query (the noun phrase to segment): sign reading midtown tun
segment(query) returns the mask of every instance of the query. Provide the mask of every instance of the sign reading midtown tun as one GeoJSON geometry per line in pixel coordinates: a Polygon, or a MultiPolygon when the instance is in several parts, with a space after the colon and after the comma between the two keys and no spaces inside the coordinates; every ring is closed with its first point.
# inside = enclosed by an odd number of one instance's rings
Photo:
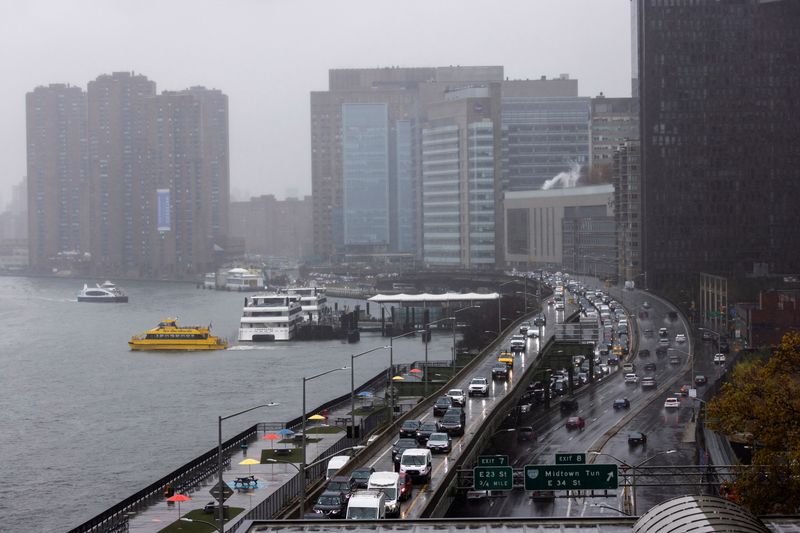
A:
{"type": "Polygon", "coordinates": [[[617,464],[586,464],[584,465],[525,465],[524,470],[524,490],[593,490],[614,489],[618,488],[618,475],[617,464]]]}

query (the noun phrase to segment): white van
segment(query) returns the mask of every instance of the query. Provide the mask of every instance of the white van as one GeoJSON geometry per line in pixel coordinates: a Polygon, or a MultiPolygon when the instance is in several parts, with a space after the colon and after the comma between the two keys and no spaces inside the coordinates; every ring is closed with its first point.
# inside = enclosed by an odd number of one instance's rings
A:
{"type": "Polygon", "coordinates": [[[404,451],[400,461],[400,471],[407,474],[414,480],[422,480],[430,483],[432,470],[432,457],[430,449],[412,448],[404,451]]]}
{"type": "Polygon", "coordinates": [[[385,499],[385,513],[387,517],[400,517],[400,509],[399,494],[400,490],[399,481],[399,474],[395,472],[382,471],[372,473],[368,481],[368,489],[374,489],[383,492],[385,499]]]}
{"type": "Polygon", "coordinates": [[[333,456],[328,462],[326,473],[326,479],[329,480],[346,464],[350,460],[350,456],[333,456]]]}
{"type": "Polygon", "coordinates": [[[358,490],[349,498],[346,514],[346,519],[359,520],[375,520],[385,518],[385,497],[383,492],[375,490],[358,490]]]}

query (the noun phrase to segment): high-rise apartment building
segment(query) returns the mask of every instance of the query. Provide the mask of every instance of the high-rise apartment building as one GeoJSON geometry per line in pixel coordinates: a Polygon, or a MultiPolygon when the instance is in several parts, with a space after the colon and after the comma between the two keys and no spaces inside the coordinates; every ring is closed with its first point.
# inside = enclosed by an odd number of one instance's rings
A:
{"type": "Polygon", "coordinates": [[[639,68],[641,108],[643,259],[648,284],[661,287],[684,282],[702,272],[728,276],[742,276],[755,272],[787,273],[800,271],[800,228],[796,201],[800,195],[800,156],[797,118],[800,114],[800,101],[796,96],[800,80],[800,3],[793,0],[710,0],[638,1],[639,68]]]}
{"type": "Polygon", "coordinates": [[[591,99],[591,170],[593,182],[610,182],[613,168],[613,161],[615,150],[626,141],[639,138],[639,129],[638,110],[635,100],[631,98],[617,98],[607,97],[602,94],[591,99]]]}
{"type": "Polygon", "coordinates": [[[617,147],[613,156],[613,176],[617,247],[617,275],[626,280],[646,282],[646,280],[637,278],[643,277],[641,259],[641,177],[640,144],[639,140],[628,140],[617,147]]]}
{"type": "Polygon", "coordinates": [[[140,75],[120,71],[89,82],[87,92],[60,84],[39,88],[28,94],[28,152],[31,261],[32,267],[44,271],[67,264],[110,276],[153,277],[187,277],[210,270],[223,247],[228,231],[229,175],[228,118],[227,97],[219,91],[199,87],[156,95],[155,83],[140,75]]]}
{"type": "Polygon", "coordinates": [[[148,244],[148,221],[151,187],[146,180],[144,161],[147,100],[156,95],[156,84],[145,76],[126,72],[117,72],[110,75],[102,75],[88,83],[88,123],[89,165],[91,185],[91,252],[93,265],[99,272],[139,276],[140,259],[148,244]]]}
{"type": "Polygon", "coordinates": [[[88,203],[90,191],[87,152],[87,96],[81,88],[62,84],[52,84],[46,87],[38,87],[26,95],[28,196],[29,266],[37,272],[50,272],[55,258],[61,253],[81,257],[90,250],[88,203]]]}

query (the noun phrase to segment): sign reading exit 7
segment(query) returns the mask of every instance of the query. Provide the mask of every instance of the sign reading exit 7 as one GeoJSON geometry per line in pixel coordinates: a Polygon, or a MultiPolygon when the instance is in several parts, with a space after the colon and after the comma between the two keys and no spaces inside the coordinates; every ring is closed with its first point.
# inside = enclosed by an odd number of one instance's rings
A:
{"type": "Polygon", "coordinates": [[[513,489],[513,471],[512,467],[501,466],[503,467],[474,467],[474,474],[473,485],[475,490],[484,490],[509,491],[513,489]]]}
{"type": "Polygon", "coordinates": [[[614,489],[618,488],[618,474],[617,465],[611,464],[592,464],[588,465],[527,465],[524,469],[524,490],[591,490],[614,489]]]}
{"type": "Polygon", "coordinates": [[[509,457],[506,455],[482,455],[478,457],[477,466],[509,466],[509,457]]]}

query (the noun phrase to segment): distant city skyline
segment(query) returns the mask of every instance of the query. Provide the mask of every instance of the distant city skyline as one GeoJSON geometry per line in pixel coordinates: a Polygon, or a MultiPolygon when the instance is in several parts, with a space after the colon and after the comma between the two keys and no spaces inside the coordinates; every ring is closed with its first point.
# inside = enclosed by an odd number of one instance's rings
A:
{"type": "Polygon", "coordinates": [[[211,3],[178,0],[165,4],[149,1],[132,4],[117,4],[91,0],[70,1],[36,0],[19,4],[6,3],[0,6],[0,46],[7,75],[0,90],[0,111],[5,120],[0,125],[0,209],[8,207],[12,189],[26,174],[25,94],[38,87],[60,82],[86,89],[87,81],[111,72],[132,71],[158,81],[157,92],[200,85],[225,92],[230,100],[231,199],[243,199],[264,194],[304,196],[311,193],[309,92],[327,88],[328,69],[401,66],[478,65],[503,65],[511,80],[566,74],[579,81],[580,96],[630,96],[630,0],[567,0],[507,1],[500,5],[477,0],[443,0],[432,4],[420,1],[404,2],[402,11],[384,1],[348,0],[334,5],[299,1],[211,3]]]}

